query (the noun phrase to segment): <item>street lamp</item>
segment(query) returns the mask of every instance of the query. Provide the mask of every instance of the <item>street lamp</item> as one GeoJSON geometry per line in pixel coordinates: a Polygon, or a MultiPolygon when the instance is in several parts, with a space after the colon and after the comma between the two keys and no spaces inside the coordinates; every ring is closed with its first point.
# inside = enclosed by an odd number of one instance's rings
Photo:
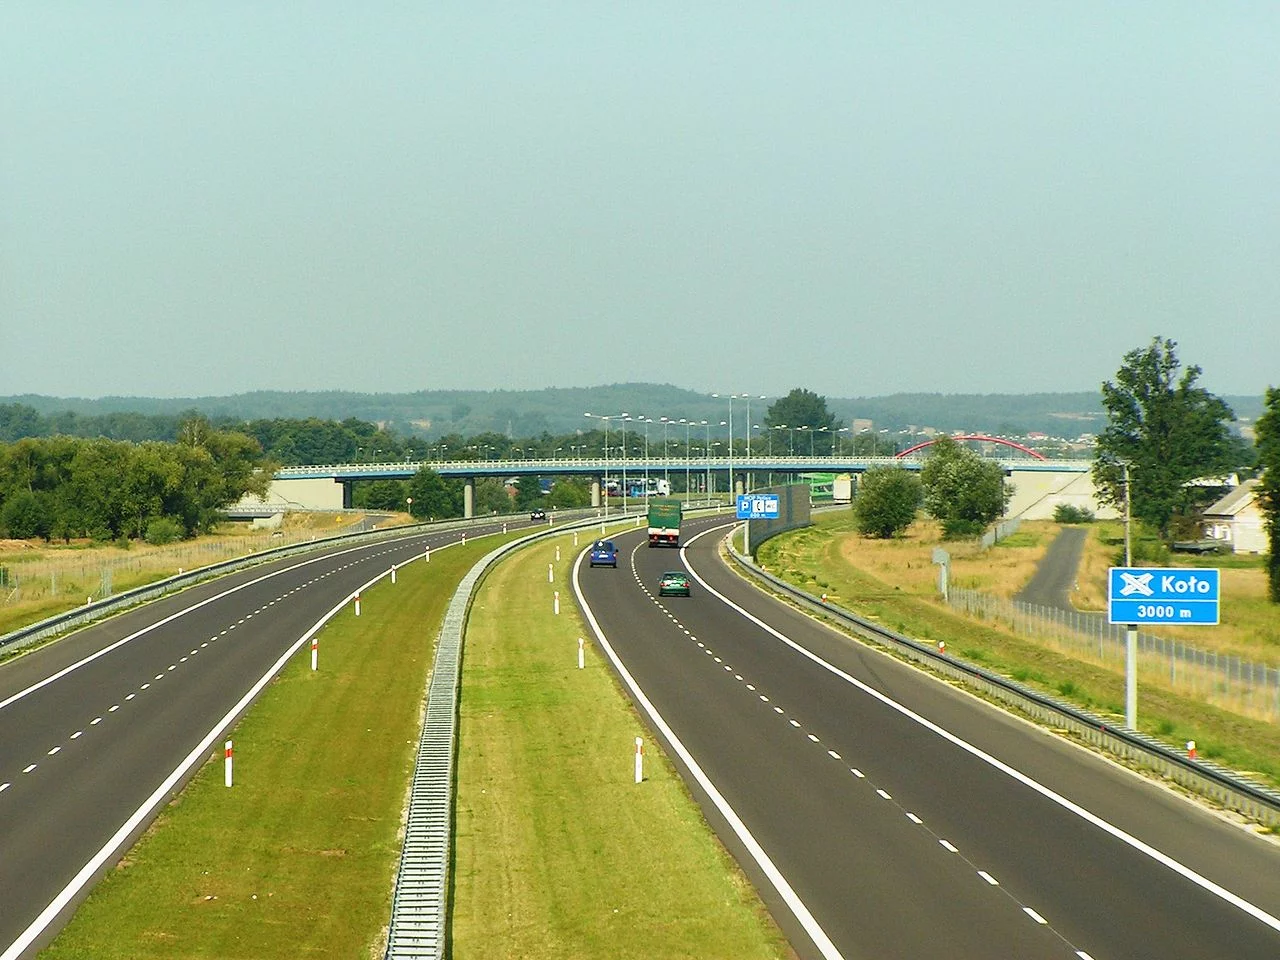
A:
{"type": "MultiPolygon", "coordinates": [[[[625,413],[603,416],[586,412],[583,416],[604,421],[604,447],[605,463],[604,480],[602,494],[602,500],[604,512],[604,516],[608,516],[608,474],[609,470],[608,457],[608,424],[610,420],[628,418],[629,414],[625,413]]],[[[626,508],[624,487],[624,513],[626,508]]],[[[625,463],[624,465],[624,480],[625,478],[625,463]]]]}
{"type": "Polygon", "coordinates": [[[670,493],[669,474],[669,452],[667,434],[667,428],[672,419],[664,416],[660,418],[663,427],[663,431],[664,435],[663,440],[664,478],[667,488],[668,494],[670,493]]]}
{"type": "MultiPolygon", "coordinates": [[[[810,431],[810,426],[806,424],[807,425],[801,425],[795,428],[804,431],[810,431]]],[[[811,440],[811,459],[813,454],[812,439],[811,440]]],[[[812,432],[811,435],[812,438],[812,432]]]]}

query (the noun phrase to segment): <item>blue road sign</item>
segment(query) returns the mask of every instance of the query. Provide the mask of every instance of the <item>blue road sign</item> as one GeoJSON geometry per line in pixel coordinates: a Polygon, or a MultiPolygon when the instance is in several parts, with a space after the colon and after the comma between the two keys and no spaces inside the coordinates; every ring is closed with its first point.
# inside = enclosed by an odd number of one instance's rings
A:
{"type": "Polygon", "coordinates": [[[1108,620],[1114,624],[1152,624],[1217,625],[1220,617],[1219,569],[1157,568],[1124,568],[1114,567],[1109,569],[1108,592],[1108,620]]]}
{"type": "Polygon", "coordinates": [[[778,519],[780,512],[780,497],[776,494],[739,494],[737,498],[737,519],[778,519]]]}

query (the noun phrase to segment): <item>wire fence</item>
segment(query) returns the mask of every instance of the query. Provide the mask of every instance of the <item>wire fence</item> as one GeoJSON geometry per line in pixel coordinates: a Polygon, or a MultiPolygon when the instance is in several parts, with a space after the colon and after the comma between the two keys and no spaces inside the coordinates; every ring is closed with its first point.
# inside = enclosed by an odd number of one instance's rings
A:
{"type": "MultiPolygon", "coordinates": [[[[1280,668],[1194,647],[1140,631],[1137,637],[1139,675],[1143,682],[1153,683],[1239,714],[1271,722],[1280,721],[1280,668]]],[[[1042,606],[991,596],[975,590],[951,587],[946,598],[948,605],[971,616],[1003,625],[1017,633],[1051,643],[1055,648],[1074,657],[1124,670],[1126,650],[1126,626],[1108,623],[1105,614],[1042,606]]]]}

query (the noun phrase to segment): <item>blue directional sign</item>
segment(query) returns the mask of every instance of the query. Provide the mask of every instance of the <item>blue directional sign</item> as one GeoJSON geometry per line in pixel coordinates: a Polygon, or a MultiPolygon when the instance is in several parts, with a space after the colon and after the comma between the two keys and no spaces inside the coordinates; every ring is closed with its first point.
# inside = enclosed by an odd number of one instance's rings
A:
{"type": "Polygon", "coordinates": [[[762,493],[758,494],[741,494],[737,496],[737,519],[778,519],[780,514],[780,498],[778,494],[762,493]]]}
{"type": "Polygon", "coordinates": [[[1108,593],[1108,621],[1114,624],[1148,624],[1217,625],[1220,617],[1219,569],[1161,568],[1126,568],[1114,567],[1109,570],[1108,593]]]}

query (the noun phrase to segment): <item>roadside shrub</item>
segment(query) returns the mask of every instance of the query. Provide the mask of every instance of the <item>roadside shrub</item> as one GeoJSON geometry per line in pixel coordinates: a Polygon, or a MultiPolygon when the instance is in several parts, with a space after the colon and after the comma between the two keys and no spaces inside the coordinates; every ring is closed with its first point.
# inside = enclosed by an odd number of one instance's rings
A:
{"type": "Polygon", "coordinates": [[[148,544],[155,545],[163,545],[182,539],[184,531],[182,525],[177,521],[168,517],[157,517],[148,522],[145,534],[145,539],[148,544]]]}
{"type": "Polygon", "coordinates": [[[1056,506],[1054,511],[1053,518],[1055,522],[1066,524],[1091,523],[1095,520],[1094,512],[1084,507],[1063,503],[1056,506]]]}

